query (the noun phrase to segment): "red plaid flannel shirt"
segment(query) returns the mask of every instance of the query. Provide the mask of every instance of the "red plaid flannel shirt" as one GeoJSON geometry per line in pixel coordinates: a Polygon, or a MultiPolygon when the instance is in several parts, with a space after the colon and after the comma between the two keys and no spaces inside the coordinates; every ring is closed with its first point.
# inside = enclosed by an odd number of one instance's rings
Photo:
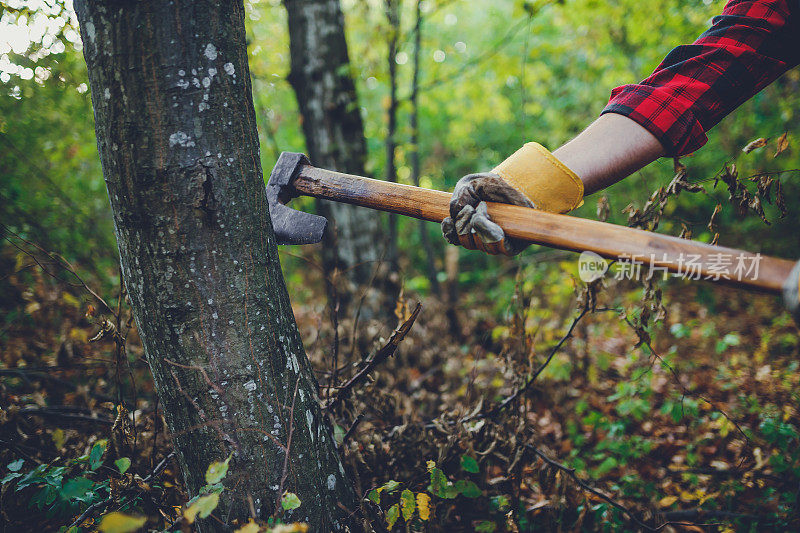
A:
{"type": "Polygon", "coordinates": [[[684,155],[701,147],[708,140],[705,133],[736,108],[788,70],[800,63],[800,0],[730,0],[721,15],[714,18],[711,27],[692,44],[680,46],[672,50],[652,74],[640,83],[614,88],[609,104],[602,112],[626,115],[647,129],[661,141],[669,156],[684,155]]]}

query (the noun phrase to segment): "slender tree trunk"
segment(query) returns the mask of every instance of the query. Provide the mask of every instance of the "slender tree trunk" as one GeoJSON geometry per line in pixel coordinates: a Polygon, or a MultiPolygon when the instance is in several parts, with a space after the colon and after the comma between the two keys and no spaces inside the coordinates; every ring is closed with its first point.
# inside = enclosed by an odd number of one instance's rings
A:
{"type": "MultiPolygon", "coordinates": [[[[303,120],[303,129],[309,157],[314,165],[363,176],[366,156],[366,147],[363,125],[354,82],[350,70],[350,63],[344,28],[344,17],[338,0],[283,0],[288,14],[291,60],[291,71],[288,78],[295,92],[303,120]]],[[[341,294],[344,305],[352,296],[354,291],[372,278],[387,242],[383,230],[379,213],[350,205],[325,201],[318,201],[319,213],[329,218],[329,229],[324,236],[322,253],[324,270],[330,275],[338,269],[350,283],[350,287],[341,294]]]]}
{"type": "MultiPolygon", "coordinates": [[[[389,77],[390,91],[389,106],[387,112],[387,135],[385,144],[386,154],[386,181],[397,182],[396,158],[397,144],[397,114],[399,105],[397,93],[397,64],[396,59],[400,33],[400,21],[399,0],[385,0],[385,9],[389,28],[387,54],[387,61],[389,77]]],[[[390,245],[387,253],[392,272],[398,272],[397,234],[397,214],[391,213],[388,218],[389,222],[389,233],[390,245]]]]}
{"type": "MultiPolygon", "coordinates": [[[[423,18],[421,7],[423,0],[417,0],[415,10],[414,47],[412,61],[412,85],[410,98],[411,108],[410,117],[411,139],[410,155],[412,170],[412,179],[415,186],[420,186],[421,164],[419,146],[419,85],[420,65],[422,22],[423,18]]],[[[420,220],[418,224],[427,273],[432,292],[437,296],[441,295],[441,290],[434,261],[434,249],[431,243],[428,231],[428,223],[420,220]]]]}
{"type": "Polygon", "coordinates": [[[282,490],[296,493],[303,503],[283,517],[287,521],[308,521],[313,531],[343,530],[357,501],[337,455],[329,425],[319,411],[316,385],[297,330],[279,264],[266,202],[248,67],[242,1],[75,0],[94,105],[98,147],[112,207],[122,266],[138,328],[189,492],[194,496],[205,483],[204,474],[209,463],[233,454],[219,508],[202,525],[203,530],[227,531],[253,514],[263,519],[275,513],[282,490]]]}

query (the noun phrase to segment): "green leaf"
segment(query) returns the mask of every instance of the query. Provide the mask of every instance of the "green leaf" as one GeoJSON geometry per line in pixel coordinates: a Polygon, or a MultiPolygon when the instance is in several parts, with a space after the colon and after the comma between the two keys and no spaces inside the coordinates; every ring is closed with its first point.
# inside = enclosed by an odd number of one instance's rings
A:
{"type": "Polygon", "coordinates": [[[17,478],[22,477],[22,474],[14,472],[12,472],[8,474],[1,480],[0,479],[0,484],[4,485],[9,482],[17,478]]]}
{"type": "Polygon", "coordinates": [[[212,485],[221,481],[227,474],[229,466],[229,462],[232,456],[231,453],[224,461],[211,463],[208,468],[205,477],[207,484],[212,485]]]}
{"type": "Polygon", "coordinates": [[[65,481],[61,490],[61,494],[62,498],[69,500],[84,496],[88,491],[94,487],[94,482],[84,477],[78,477],[65,481]]]}
{"type": "Polygon", "coordinates": [[[465,471],[471,473],[479,473],[479,467],[477,461],[473,458],[466,454],[461,456],[461,468],[465,471]]]}
{"type": "Polygon", "coordinates": [[[21,468],[23,466],[24,460],[25,459],[18,459],[8,464],[7,467],[10,472],[18,472],[21,468]]]}
{"type": "Polygon", "coordinates": [[[398,504],[395,504],[389,508],[386,515],[386,519],[389,531],[393,528],[399,517],[400,513],[398,504]]]}
{"type": "Polygon", "coordinates": [[[132,533],[142,528],[147,520],[146,517],[138,517],[129,515],[119,512],[113,512],[103,516],[99,526],[99,531],[103,533],[132,533]]]}
{"type": "Polygon", "coordinates": [[[345,433],[345,432],[344,428],[340,426],[337,424],[338,425],[334,425],[334,440],[337,445],[341,445],[344,439],[345,433]]]}
{"type": "Polygon", "coordinates": [[[475,527],[476,533],[494,533],[497,527],[494,522],[484,520],[478,523],[475,527]]]}
{"type": "Polygon", "coordinates": [[[601,476],[607,473],[617,467],[618,463],[615,458],[611,457],[607,457],[597,468],[595,471],[595,476],[601,476]]]}
{"type": "Polygon", "coordinates": [[[117,459],[114,463],[118,470],[120,474],[124,474],[131,466],[131,460],[125,456],[121,458],[117,459]]]}
{"type": "Polygon", "coordinates": [[[452,499],[458,496],[459,492],[456,488],[447,478],[441,470],[437,466],[430,469],[430,482],[429,489],[435,496],[446,499],[452,499]]]}
{"type": "Polygon", "coordinates": [[[406,489],[401,492],[400,501],[402,509],[402,514],[405,521],[409,521],[413,515],[416,508],[416,502],[414,494],[410,490],[406,489]]]}
{"type": "Polygon", "coordinates": [[[286,492],[281,499],[281,505],[284,510],[291,510],[299,508],[301,505],[301,501],[298,496],[294,493],[290,492],[286,492]]]}
{"type": "Polygon", "coordinates": [[[367,497],[367,499],[373,503],[377,505],[380,505],[380,491],[376,489],[372,489],[368,492],[367,497]]]}
{"type": "Polygon", "coordinates": [[[478,486],[474,482],[466,480],[458,480],[455,485],[457,492],[468,498],[476,498],[481,496],[482,492],[478,486]]]}
{"type": "Polygon", "coordinates": [[[197,517],[202,518],[208,517],[218,505],[220,496],[219,493],[213,493],[197,498],[184,512],[184,517],[191,525],[197,517]]]}
{"type": "Polygon", "coordinates": [[[393,480],[389,480],[379,489],[384,490],[388,493],[394,492],[396,490],[400,487],[400,482],[395,481],[393,480]]]}
{"type": "Polygon", "coordinates": [[[89,455],[89,468],[93,471],[100,467],[102,463],[102,458],[105,452],[107,445],[107,440],[103,439],[96,442],[92,448],[89,455]]]}
{"type": "Polygon", "coordinates": [[[433,493],[438,496],[439,493],[447,483],[447,479],[443,472],[437,467],[433,467],[430,471],[430,488],[433,493]]]}

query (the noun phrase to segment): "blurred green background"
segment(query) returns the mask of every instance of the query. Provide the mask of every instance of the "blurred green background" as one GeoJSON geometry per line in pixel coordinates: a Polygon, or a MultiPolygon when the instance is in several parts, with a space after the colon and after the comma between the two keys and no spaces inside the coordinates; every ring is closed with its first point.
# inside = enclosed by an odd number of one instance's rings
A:
{"type": "MultiPolygon", "coordinates": [[[[638,0],[490,1],[432,0],[424,3],[420,91],[422,186],[449,190],[462,174],[490,168],[528,140],[536,140],[553,150],[576,134],[600,113],[613,87],[645,77],[673,46],[693,40],[723,7],[724,1],[638,0]]],[[[95,143],[92,111],[81,47],[70,3],[19,0],[1,3],[0,40],[0,218],[9,228],[90,271],[103,273],[113,285],[116,273],[116,254],[107,199],[95,143]]],[[[738,161],[740,174],[800,168],[799,151],[790,149],[774,159],[771,147],[745,155],[740,148],[756,137],[776,138],[788,130],[790,140],[797,135],[800,73],[792,71],[735,112],[712,132],[708,146],[684,160],[691,181],[710,180],[728,161],[738,161]]],[[[278,0],[246,2],[251,69],[265,175],[282,150],[303,151],[304,143],[294,93],[286,80],[289,62],[285,9],[278,0]]],[[[349,46],[368,143],[368,174],[381,178],[385,164],[386,111],[389,96],[386,54],[387,24],[382,0],[343,0],[349,46]]],[[[722,186],[707,196],[690,195],[668,205],[661,231],[678,234],[682,223],[691,226],[695,238],[708,241],[713,237],[705,226],[717,200],[723,202],[720,243],[794,258],[798,248],[796,182],[791,172],[780,175],[790,214],[779,220],[775,207],[767,205],[768,227],[753,215],[742,219],[725,201],[727,193],[722,186]]],[[[409,109],[414,1],[402,3],[400,47],[395,58],[399,78],[398,180],[409,183],[409,109]]],[[[608,190],[611,222],[625,223],[624,208],[631,203],[640,207],[658,186],[667,184],[673,175],[671,160],[661,160],[608,190]]],[[[401,218],[399,235],[404,280],[417,290],[426,290],[423,251],[416,222],[401,218]]],[[[498,259],[471,254],[461,269],[462,282],[493,275],[498,259]]],[[[444,244],[435,225],[427,226],[433,241],[437,269],[443,270],[444,244]]],[[[595,217],[596,198],[590,197],[576,216],[595,217]]],[[[531,250],[521,260],[532,260],[538,251],[531,250]]],[[[290,279],[295,272],[290,261],[286,266],[290,279]]]]}

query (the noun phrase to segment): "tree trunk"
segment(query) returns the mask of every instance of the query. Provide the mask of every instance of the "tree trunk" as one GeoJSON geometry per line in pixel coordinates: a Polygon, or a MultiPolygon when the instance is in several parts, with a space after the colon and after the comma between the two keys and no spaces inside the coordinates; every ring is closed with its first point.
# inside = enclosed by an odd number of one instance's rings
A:
{"type": "Polygon", "coordinates": [[[314,379],[297,330],[279,264],[261,169],[247,58],[243,1],[75,0],[94,105],[98,146],[113,212],[122,267],[137,325],[189,492],[194,496],[205,483],[204,474],[209,463],[233,454],[219,508],[202,525],[203,530],[226,530],[254,514],[263,519],[278,510],[281,491],[295,492],[303,503],[283,520],[309,522],[313,531],[343,530],[348,524],[349,511],[356,508],[356,499],[337,454],[328,422],[321,416],[314,379]]]}
{"type": "MultiPolygon", "coordinates": [[[[397,182],[396,154],[397,150],[397,116],[399,104],[397,93],[397,64],[396,59],[400,34],[400,11],[399,0],[385,0],[385,10],[389,27],[387,47],[387,62],[390,88],[389,103],[387,111],[387,135],[385,143],[386,155],[386,181],[397,182]]],[[[397,215],[391,212],[388,217],[390,246],[387,255],[393,272],[399,271],[397,247],[398,230],[397,225],[397,215]]]]}
{"type": "MultiPolygon", "coordinates": [[[[412,62],[412,84],[410,98],[411,109],[410,114],[410,126],[411,132],[410,153],[412,182],[415,186],[420,187],[421,163],[419,145],[419,88],[421,41],[423,17],[422,12],[422,0],[417,0],[415,10],[414,44],[412,62]]],[[[428,223],[419,219],[418,224],[427,275],[432,293],[436,296],[441,296],[441,289],[438,279],[438,273],[435,265],[434,256],[435,250],[431,243],[428,231],[428,223]]]]}
{"type": "MultiPolygon", "coordinates": [[[[363,175],[366,156],[366,147],[363,125],[354,83],[350,70],[350,63],[345,35],[343,14],[338,0],[283,0],[288,14],[288,25],[290,38],[291,70],[288,79],[294,90],[303,120],[303,129],[309,157],[314,165],[344,172],[363,175]]],[[[329,219],[329,229],[324,236],[322,254],[324,270],[330,275],[337,270],[350,282],[341,295],[344,305],[351,298],[356,288],[372,279],[388,241],[382,231],[380,214],[366,209],[334,202],[318,201],[319,212],[329,219]]]]}

